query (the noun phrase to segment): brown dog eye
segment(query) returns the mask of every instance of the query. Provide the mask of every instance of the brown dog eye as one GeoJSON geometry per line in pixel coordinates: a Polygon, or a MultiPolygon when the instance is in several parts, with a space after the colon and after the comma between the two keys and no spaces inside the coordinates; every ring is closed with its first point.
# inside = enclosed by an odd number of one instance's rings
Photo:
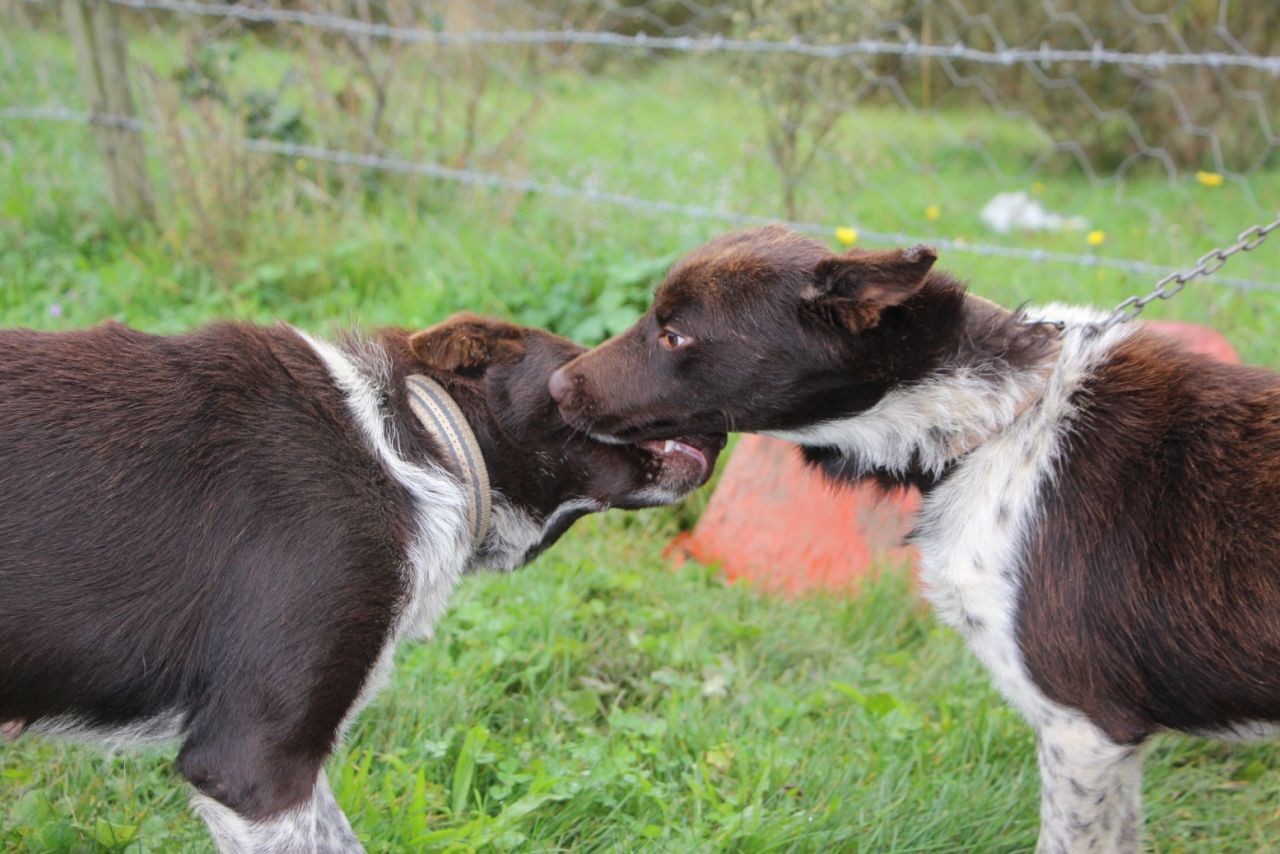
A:
{"type": "Polygon", "coordinates": [[[668,350],[676,350],[690,343],[689,339],[671,330],[664,330],[661,335],[660,340],[663,347],[668,350]]]}

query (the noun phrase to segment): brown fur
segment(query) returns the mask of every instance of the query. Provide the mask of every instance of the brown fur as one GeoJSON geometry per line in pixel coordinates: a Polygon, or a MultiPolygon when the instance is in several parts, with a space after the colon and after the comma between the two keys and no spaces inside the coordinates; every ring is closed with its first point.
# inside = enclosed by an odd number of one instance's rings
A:
{"type": "MultiPolygon", "coordinates": [[[[384,467],[321,359],[295,331],[283,326],[214,325],[185,335],[164,338],[110,324],[65,334],[0,329],[0,733],[9,738],[51,719],[72,719],[82,726],[113,729],[164,714],[179,715],[182,743],[175,768],[198,789],[250,821],[260,820],[311,798],[318,772],[382,650],[405,599],[407,550],[424,509],[384,467]]],[[[549,374],[583,349],[548,333],[467,315],[416,334],[391,329],[348,347],[354,361],[373,351],[389,368],[380,406],[410,464],[439,465],[440,449],[408,409],[404,378],[424,371],[449,390],[476,434],[495,492],[538,525],[567,501],[587,499],[590,507],[562,516],[521,558],[528,561],[590,509],[646,506],[699,485],[707,473],[659,459],[636,446],[604,445],[575,432],[560,418],[546,390],[549,374]]],[[[693,438],[712,464],[724,437],[693,438]]],[[[461,562],[484,563],[484,547],[461,562]]]]}
{"type": "Polygon", "coordinates": [[[469,313],[460,313],[433,327],[415,333],[408,338],[408,345],[424,365],[438,370],[452,372],[478,370],[494,364],[508,364],[518,361],[524,354],[524,330],[513,324],[480,317],[469,313]]]}
{"type": "Polygon", "coordinates": [[[1116,741],[1132,743],[1161,728],[1197,731],[1280,718],[1280,418],[1280,377],[1267,370],[1222,364],[1181,350],[1152,333],[1126,339],[1089,381],[1080,401],[1086,415],[1070,434],[1069,447],[1029,544],[1018,634],[1028,668],[1042,691],[1057,702],[1082,710],[1116,741]]]}

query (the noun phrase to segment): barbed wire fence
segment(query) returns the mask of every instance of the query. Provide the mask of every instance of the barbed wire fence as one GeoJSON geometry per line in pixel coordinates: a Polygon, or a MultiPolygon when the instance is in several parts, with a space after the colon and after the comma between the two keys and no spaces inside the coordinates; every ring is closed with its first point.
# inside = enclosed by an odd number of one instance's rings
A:
{"type": "MultiPolygon", "coordinates": [[[[147,174],[125,155],[125,135],[152,150],[150,170],[204,201],[228,191],[197,186],[188,166],[215,150],[437,181],[732,225],[784,220],[800,230],[874,243],[930,242],[949,252],[1114,270],[1149,277],[1168,275],[1196,251],[1274,213],[1280,198],[1280,16],[1237,0],[1090,0],[1080,3],[938,0],[744,0],[740,2],[533,0],[301,0],[297,2],[215,3],[175,0],[24,0],[5,11],[7,39],[28,40],[0,55],[0,125],[55,122],[97,127],[110,198],[129,215],[146,215],[151,205],[147,174]],[[1121,207],[1143,240],[1169,247],[1168,264],[1108,251],[1107,236],[1090,228],[1092,212],[1121,207]],[[84,64],[112,38],[129,40],[127,67],[111,71],[97,96],[84,64]],[[71,55],[74,10],[84,10],[99,43],[71,55]],[[1003,193],[1005,219],[985,211],[1003,193]],[[599,79],[603,96],[576,83],[599,79]],[[541,121],[571,111],[572,122],[541,121]]],[[[1280,291],[1278,278],[1259,265],[1213,282],[1246,290],[1280,291]]],[[[237,162],[227,170],[246,193],[255,173],[237,162]]]]}

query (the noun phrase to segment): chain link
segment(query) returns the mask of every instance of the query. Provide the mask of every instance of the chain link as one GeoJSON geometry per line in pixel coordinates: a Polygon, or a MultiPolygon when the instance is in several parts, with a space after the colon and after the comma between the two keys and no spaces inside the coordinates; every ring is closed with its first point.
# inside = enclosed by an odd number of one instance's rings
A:
{"type": "Polygon", "coordinates": [[[1200,258],[1194,268],[1189,271],[1172,273],[1159,280],[1152,291],[1144,295],[1133,295],[1119,303],[1108,318],[1100,324],[1103,329],[1135,319],[1152,301],[1169,299],[1183,290],[1191,280],[1197,277],[1208,277],[1224,266],[1230,257],[1240,252],[1252,251],[1264,242],[1272,231],[1280,227],[1280,214],[1269,223],[1254,225],[1239,234],[1234,244],[1224,248],[1213,249],[1200,258]]]}
{"type": "MultiPolygon", "coordinates": [[[[1254,250],[1263,243],[1272,232],[1280,228],[1280,213],[1271,222],[1252,226],[1239,234],[1235,242],[1224,248],[1216,248],[1203,255],[1192,270],[1170,273],[1158,281],[1152,291],[1144,295],[1131,295],[1118,304],[1107,318],[1096,325],[1101,331],[1119,324],[1135,320],[1152,301],[1169,299],[1181,292],[1192,279],[1214,275],[1235,254],[1254,250]]],[[[1067,325],[1064,321],[1052,319],[1028,320],[1029,325],[1043,325],[1055,327],[1061,335],[1066,333],[1067,325]]]]}

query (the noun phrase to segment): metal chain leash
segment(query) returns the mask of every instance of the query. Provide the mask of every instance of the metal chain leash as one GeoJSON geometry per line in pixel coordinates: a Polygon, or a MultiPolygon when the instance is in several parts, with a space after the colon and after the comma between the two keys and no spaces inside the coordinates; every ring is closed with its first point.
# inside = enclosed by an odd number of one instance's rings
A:
{"type": "MultiPolygon", "coordinates": [[[[1106,319],[1095,324],[1088,324],[1102,331],[1122,323],[1134,320],[1152,301],[1169,299],[1182,291],[1193,278],[1210,276],[1222,267],[1230,257],[1238,253],[1251,251],[1261,245],[1273,231],[1280,229],[1280,214],[1269,223],[1255,225],[1240,233],[1234,243],[1224,248],[1215,248],[1201,257],[1190,271],[1176,271],[1167,275],[1158,281],[1152,291],[1144,295],[1132,295],[1120,302],[1106,319]]],[[[1065,336],[1068,326],[1065,321],[1057,319],[1035,319],[1027,321],[1028,325],[1055,327],[1059,337],[1065,336]]]]}
{"type": "Polygon", "coordinates": [[[1159,280],[1152,291],[1144,295],[1132,295],[1117,305],[1110,316],[1100,324],[1102,329],[1135,319],[1148,304],[1158,299],[1166,300],[1181,292],[1193,278],[1210,276],[1223,266],[1230,257],[1238,253],[1251,251],[1263,243],[1272,232],[1280,228],[1280,214],[1271,223],[1254,225],[1239,234],[1235,242],[1228,247],[1213,249],[1200,258],[1194,268],[1189,271],[1172,273],[1159,280]]]}
{"type": "MultiPolygon", "coordinates": [[[[1221,268],[1230,257],[1240,252],[1252,251],[1262,244],[1272,232],[1280,228],[1280,213],[1271,223],[1254,225],[1239,234],[1235,242],[1227,247],[1214,249],[1202,256],[1191,270],[1183,272],[1173,272],[1159,280],[1152,291],[1144,295],[1133,295],[1120,302],[1106,319],[1096,324],[1096,328],[1100,331],[1137,318],[1148,304],[1158,299],[1167,300],[1182,291],[1191,280],[1197,277],[1208,277],[1221,268]]],[[[1029,325],[1051,326],[1057,329],[1059,338],[1067,333],[1066,321],[1051,319],[1028,320],[1029,325]]]]}

